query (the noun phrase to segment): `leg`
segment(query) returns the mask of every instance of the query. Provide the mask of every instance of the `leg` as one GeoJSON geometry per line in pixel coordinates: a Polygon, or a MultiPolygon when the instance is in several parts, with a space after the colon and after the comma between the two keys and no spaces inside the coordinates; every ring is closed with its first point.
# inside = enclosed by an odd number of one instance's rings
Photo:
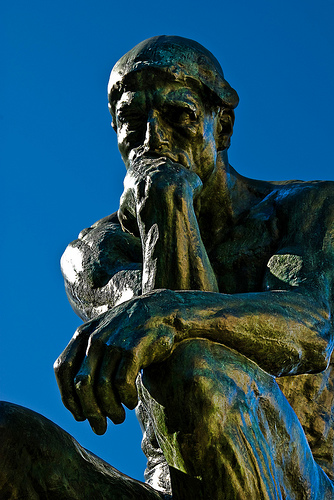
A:
{"type": "Polygon", "coordinates": [[[207,340],[198,339],[182,342],[170,358],[163,363],[145,370],[143,378],[143,393],[144,401],[152,417],[158,441],[170,465],[193,476],[201,476],[205,493],[204,498],[249,500],[266,499],[303,499],[322,500],[334,498],[333,484],[315,462],[301,426],[295,414],[273,378],[251,361],[233,350],[207,340]]]}
{"type": "Polygon", "coordinates": [[[90,500],[95,498],[101,500],[161,500],[161,496],[149,486],[125,476],[105,462],[84,449],[68,434],[59,427],[44,417],[32,411],[13,404],[1,402],[0,410],[0,498],[6,500],[28,499],[33,500],[45,499],[54,500],[90,500]]]}

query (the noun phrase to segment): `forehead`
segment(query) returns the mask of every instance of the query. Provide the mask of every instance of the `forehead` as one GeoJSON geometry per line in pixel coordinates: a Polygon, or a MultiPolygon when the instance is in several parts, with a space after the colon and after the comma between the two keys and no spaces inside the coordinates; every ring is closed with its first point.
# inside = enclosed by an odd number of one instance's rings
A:
{"type": "Polygon", "coordinates": [[[156,104],[166,101],[173,101],[203,107],[203,98],[200,86],[195,83],[191,84],[188,82],[181,82],[171,78],[165,73],[160,73],[145,71],[133,76],[124,86],[123,90],[116,103],[116,111],[125,105],[134,104],[140,105],[147,101],[152,101],[156,104]]]}

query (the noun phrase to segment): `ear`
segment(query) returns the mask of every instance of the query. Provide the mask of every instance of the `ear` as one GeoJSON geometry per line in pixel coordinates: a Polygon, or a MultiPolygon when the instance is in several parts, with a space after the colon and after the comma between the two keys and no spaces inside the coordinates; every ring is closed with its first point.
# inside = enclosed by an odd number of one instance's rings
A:
{"type": "Polygon", "coordinates": [[[229,108],[221,108],[218,113],[217,121],[218,119],[217,128],[217,147],[218,151],[229,148],[230,144],[230,139],[233,133],[233,128],[235,115],[233,110],[229,108]]]}

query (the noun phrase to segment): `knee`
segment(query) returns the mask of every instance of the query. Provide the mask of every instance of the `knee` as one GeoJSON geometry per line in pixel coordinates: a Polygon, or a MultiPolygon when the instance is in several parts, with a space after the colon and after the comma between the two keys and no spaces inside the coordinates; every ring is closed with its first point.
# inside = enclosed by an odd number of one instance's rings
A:
{"type": "Polygon", "coordinates": [[[1,401],[0,404],[0,431],[3,437],[2,444],[6,441],[6,444],[15,442],[17,448],[21,442],[23,446],[26,440],[28,443],[32,438],[40,439],[42,436],[41,432],[43,425],[43,420],[48,423],[48,420],[41,415],[21,406],[12,403],[1,401]]]}
{"type": "Polygon", "coordinates": [[[19,442],[22,437],[22,428],[19,424],[17,412],[17,406],[13,404],[7,402],[1,401],[0,404],[0,448],[2,457],[5,450],[12,450],[14,443],[19,442]]]}
{"type": "MultiPolygon", "coordinates": [[[[71,467],[75,468],[81,461],[80,456],[76,450],[74,439],[54,423],[36,412],[12,403],[0,402],[0,491],[10,492],[15,491],[19,492],[17,498],[37,498],[35,491],[50,487],[56,489],[61,487],[62,479],[71,467]]],[[[7,498],[12,498],[10,493],[7,498]]]]}
{"type": "Polygon", "coordinates": [[[24,453],[29,455],[43,458],[45,456],[52,457],[57,455],[62,447],[68,450],[75,449],[74,439],[67,433],[48,419],[41,415],[31,410],[15,404],[7,402],[0,402],[0,449],[3,453],[2,456],[9,455],[17,458],[20,457],[20,450],[24,450],[24,453]]]}
{"type": "Polygon", "coordinates": [[[179,428],[187,425],[193,428],[199,426],[213,425],[213,420],[217,421],[217,425],[222,425],[232,409],[234,413],[237,408],[246,405],[245,391],[249,385],[251,376],[244,369],[236,353],[223,346],[204,339],[197,339],[182,342],[167,361],[152,370],[145,373],[143,381],[151,396],[163,406],[168,416],[171,427],[179,428]]]}
{"type": "Polygon", "coordinates": [[[198,408],[202,417],[201,421],[216,416],[221,422],[232,407],[244,400],[244,393],[239,383],[241,377],[243,377],[242,367],[238,367],[238,375],[235,370],[231,370],[232,365],[228,359],[228,351],[225,347],[206,340],[198,340],[196,343],[182,346],[180,353],[176,356],[174,369],[177,374],[178,386],[183,392],[181,401],[187,405],[190,409],[198,408]]]}
{"type": "MultiPolygon", "coordinates": [[[[29,483],[27,472],[31,467],[31,462],[25,437],[27,433],[27,427],[24,423],[22,416],[24,409],[16,405],[5,402],[0,402],[0,489],[6,496],[8,493],[8,498],[12,498],[11,491],[21,491],[19,486],[23,482],[29,483]]],[[[21,498],[25,498],[24,493],[21,498]]]]}

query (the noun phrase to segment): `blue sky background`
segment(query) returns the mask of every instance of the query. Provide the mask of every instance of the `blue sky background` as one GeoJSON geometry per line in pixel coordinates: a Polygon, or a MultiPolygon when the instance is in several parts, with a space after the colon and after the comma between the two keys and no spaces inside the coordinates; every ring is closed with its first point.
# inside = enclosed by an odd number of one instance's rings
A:
{"type": "Polygon", "coordinates": [[[195,39],[213,52],[221,63],[228,81],[239,92],[240,104],[236,111],[236,125],[229,156],[231,164],[244,176],[266,179],[334,179],[332,152],[334,137],[333,59],[334,39],[334,0],[257,0],[211,1],[204,2],[172,0],[164,3],[150,0],[143,2],[79,1],[13,0],[2,4],[0,15],[0,42],[3,49],[1,68],[0,144],[2,188],[0,200],[2,217],[1,262],[2,266],[1,309],[0,398],[29,407],[45,415],[76,437],[81,444],[129,475],[141,479],[146,460],[140,449],[141,433],[133,412],[129,412],[125,424],[115,427],[112,423],[103,437],[94,435],[87,423],[77,423],[61,403],[52,368],[53,362],[66,345],[80,321],[67,303],[59,267],[59,259],[66,246],[84,227],[117,210],[124,173],[107,107],[106,87],[110,69],[123,54],[144,39],[159,34],[175,34],[195,39]]]}

